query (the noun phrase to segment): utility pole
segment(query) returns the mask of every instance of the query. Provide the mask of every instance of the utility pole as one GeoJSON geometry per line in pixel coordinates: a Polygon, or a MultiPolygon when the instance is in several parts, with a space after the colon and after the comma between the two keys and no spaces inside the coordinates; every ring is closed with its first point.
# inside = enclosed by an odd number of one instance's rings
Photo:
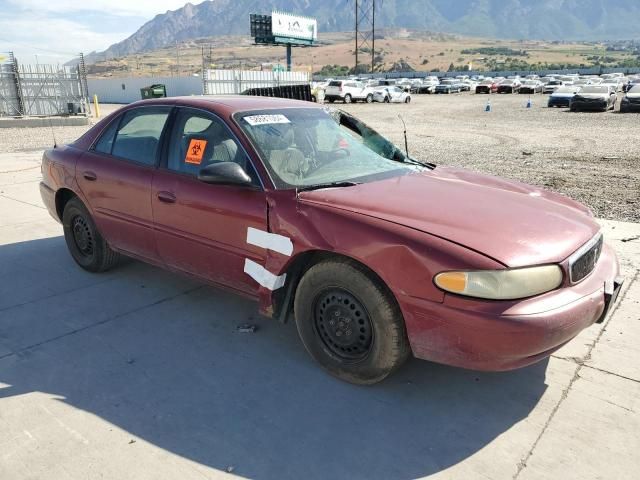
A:
{"type": "Polygon", "coordinates": [[[180,64],[179,49],[179,45],[177,39],[176,41],[176,76],[179,76],[180,74],[180,64]]]}
{"type": "Polygon", "coordinates": [[[369,48],[371,55],[371,72],[373,72],[375,67],[375,16],[376,0],[354,0],[355,8],[355,72],[357,73],[359,62],[359,51],[369,48]]]}

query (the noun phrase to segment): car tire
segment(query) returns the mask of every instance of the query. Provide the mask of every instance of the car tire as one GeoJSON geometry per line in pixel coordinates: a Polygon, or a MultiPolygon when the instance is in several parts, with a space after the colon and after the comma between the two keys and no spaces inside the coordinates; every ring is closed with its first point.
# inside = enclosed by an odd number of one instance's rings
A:
{"type": "Polygon", "coordinates": [[[411,97],[407,97],[405,100],[405,104],[406,102],[407,104],[411,102],[411,97]]]}
{"type": "Polygon", "coordinates": [[[120,259],[120,254],[112,250],[97,228],[89,212],[79,198],[75,197],[66,204],[63,212],[62,221],[65,240],[69,251],[72,257],[81,268],[94,273],[107,271],[117,265],[120,259]]]}
{"type": "Polygon", "coordinates": [[[344,98],[344,102],[345,104],[349,104],[352,103],[352,98],[350,94],[346,94],[344,98]]]}
{"type": "Polygon", "coordinates": [[[365,103],[369,103],[369,104],[373,102],[373,96],[372,94],[368,94],[365,101],[367,102],[365,103]]]}
{"type": "Polygon", "coordinates": [[[387,96],[385,96],[384,99],[384,103],[390,103],[390,98],[387,96]]]}
{"type": "Polygon", "coordinates": [[[302,277],[295,294],[294,309],[298,333],[309,354],[326,370],[335,377],[354,384],[367,385],[380,382],[401,366],[409,356],[410,350],[402,314],[393,297],[381,283],[359,265],[349,260],[328,260],[312,266],[302,277]]]}
{"type": "Polygon", "coordinates": [[[314,103],[318,102],[317,101],[316,96],[312,95],[311,97],[311,101],[314,103]]]}

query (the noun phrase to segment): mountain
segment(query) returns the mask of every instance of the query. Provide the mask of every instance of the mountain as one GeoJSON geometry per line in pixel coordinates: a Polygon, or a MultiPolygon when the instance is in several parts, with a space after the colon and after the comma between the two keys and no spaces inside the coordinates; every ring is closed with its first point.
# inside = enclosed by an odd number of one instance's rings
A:
{"type": "MultiPolygon", "coordinates": [[[[376,27],[388,29],[401,28],[426,31],[434,31],[495,38],[564,40],[630,39],[639,37],[637,26],[640,22],[640,1],[635,0],[400,0],[377,0],[376,27]]],[[[191,39],[224,35],[249,35],[249,13],[269,13],[273,8],[318,18],[319,31],[349,31],[354,29],[355,17],[354,0],[211,0],[195,5],[188,3],[180,9],[159,14],[126,39],[113,45],[103,52],[90,54],[86,61],[117,57],[153,50],[191,39]]]]}

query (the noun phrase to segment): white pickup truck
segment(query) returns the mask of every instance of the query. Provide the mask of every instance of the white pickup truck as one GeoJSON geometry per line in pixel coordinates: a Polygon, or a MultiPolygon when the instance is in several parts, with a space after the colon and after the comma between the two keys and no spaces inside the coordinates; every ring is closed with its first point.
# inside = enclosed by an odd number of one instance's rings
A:
{"type": "Polygon", "coordinates": [[[371,86],[367,86],[362,82],[350,80],[336,80],[329,82],[325,90],[325,99],[330,103],[337,101],[342,101],[345,103],[350,103],[358,101],[363,101],[367,103],[372,103],[374,90],[371,86]]]}

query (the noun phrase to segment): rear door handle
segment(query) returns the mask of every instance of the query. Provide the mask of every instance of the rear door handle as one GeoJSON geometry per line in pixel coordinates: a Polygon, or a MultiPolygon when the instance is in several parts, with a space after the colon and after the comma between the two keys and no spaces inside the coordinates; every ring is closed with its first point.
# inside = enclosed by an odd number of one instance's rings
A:
{"type": "Polygon", "coordinates": [[[170,192],[162,191],[157,194],[158,199],[163,202],[166,203],[174,203],[176,202],[176,198],[174,194],[170,192]]]}
{"type": "Polygon", "coordinates": [[[85,171],[83,174],[83,176],[86,180],[91,181],[96,181],[97,179],[97,175],[93,172],[89,171],[85,171]]]}

